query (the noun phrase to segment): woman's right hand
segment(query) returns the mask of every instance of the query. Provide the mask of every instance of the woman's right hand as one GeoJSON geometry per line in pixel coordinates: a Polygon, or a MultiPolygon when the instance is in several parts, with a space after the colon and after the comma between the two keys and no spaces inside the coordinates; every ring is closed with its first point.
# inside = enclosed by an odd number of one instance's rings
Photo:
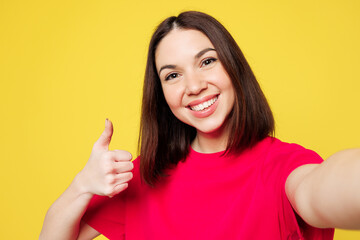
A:
{"type": "Polygon", "coordinates": [[[134,167],[133,163],[131,162],[132,156],[129,152],[122,150],[117,150],[109,151],[109,146],[113,132],[113,126],[110,120],[106,119],[105,128],[99,139],[94,144],[89,160],[83,169],[76,177],[81,188],[84,193],[100,195],[112,197],[128,187],[128,182],[132,179],[133,175],[131,171],[134,167]]]}
{"type": "Polygon", "coordinates": [[[109,151],[109,146],[113,132],[113,127],[110,121],[106,119],[105,129],[99,139],[95,142],[89,159],[86,165],[77,175],[74,180],[61,196],[54,202],[47,212],[39,239],[92,239],[100,234],[85,223],[79,229],[81,220],[91,199],[94,194],[112,197],[127,188],[129,182],[133,176],[131,171],[134,167],[131,161],[132,157],[129,152],[120,150],[109,151]]]}

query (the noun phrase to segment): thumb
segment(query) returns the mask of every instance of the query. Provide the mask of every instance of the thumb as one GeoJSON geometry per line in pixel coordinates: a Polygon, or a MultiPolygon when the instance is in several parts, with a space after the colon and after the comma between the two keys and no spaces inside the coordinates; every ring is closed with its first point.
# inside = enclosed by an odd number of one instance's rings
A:
{"type": "Polygon", "coordinates": [[[94,145],[95,147],[100,148],[104,148],[108,149],[112,137],[113,131],[113,127],[112,122],[108,119],[106,119],[105,124],[105,128],[101,135],[94,145]]]}

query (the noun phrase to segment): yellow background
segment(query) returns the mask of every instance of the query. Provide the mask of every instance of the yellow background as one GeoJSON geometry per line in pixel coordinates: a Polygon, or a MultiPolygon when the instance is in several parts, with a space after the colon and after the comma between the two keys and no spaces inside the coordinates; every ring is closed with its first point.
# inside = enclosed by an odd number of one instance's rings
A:
{"type": "MultiPolygon", "coordinates": [[[[115,131],[111,148],[124,149],[136,155],[142,83],[148,42],[155,26],[165,17],[176,14],[183,10],[200,10],[211,14],[223,23],[238,42],[254,71],[274,111],[277,129],[276,136],[283,140],[301,144],[316,151],[324,158],[341,149],[359,146],[360,126],[359,100],[360,80],[360,4],[357,0],[253,1],[216,1],[208,0],[160,1],[36,1],[0,0],[0,105],[1,109],[0,128],[0,173],[0,222],[2,239],[36,239],[40,231],[45,213],[54,200],[60,195],[87,161],[93,144],[102,131],[106,116],[114,122],[115,131]]],[[[360,232],[337,230],[335,239],[360,239],[360,232]]]]}

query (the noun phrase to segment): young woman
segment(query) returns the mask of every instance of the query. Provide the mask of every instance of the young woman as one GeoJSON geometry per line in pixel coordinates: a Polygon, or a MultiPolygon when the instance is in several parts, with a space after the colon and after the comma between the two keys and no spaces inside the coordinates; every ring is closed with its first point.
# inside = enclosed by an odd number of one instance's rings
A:
{"type": "Polygon", "coordinates": [[[51,207],[46,215],[40,239],[91,239],[101,233],[111,239],[322,239],[333,239],[333,227],[360,228],[359,186],[360,150],[349,150],[340,152],[332,156],[325,162],[314,152],[298,145],[285,143],[271,136],[274,129],[274,120],[267,102],[248,64],[233,38],[218,21],[206,14],[197,12],[185,12],[176,17],[169,17],[159,25],[150,42],[144,85],[140,139],[141,147],[140,157],[131,162],[132,154],[121,150],[108,151],[113,129],[112,123],[106,119],[105,129],[93,148],[89,161],[69,187],[51,207]]]}

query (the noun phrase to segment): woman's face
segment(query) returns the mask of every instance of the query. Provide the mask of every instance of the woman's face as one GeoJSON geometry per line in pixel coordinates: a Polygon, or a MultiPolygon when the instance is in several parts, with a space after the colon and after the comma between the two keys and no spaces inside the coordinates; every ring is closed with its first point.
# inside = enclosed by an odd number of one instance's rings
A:
{"type": "Polygon", "coordinates": [[[198,132],[207,133],[213,133],[220,129],[224,124],[233,107],[235,98],[234,91],[230,78],[218,58],[216,50],[208,38],[202,32],[195,30],[174,29],[161,40],[155,53],[156,66],[165,98],[171,110],[176,117],[183,122],[196,128],[198,132]]]}

